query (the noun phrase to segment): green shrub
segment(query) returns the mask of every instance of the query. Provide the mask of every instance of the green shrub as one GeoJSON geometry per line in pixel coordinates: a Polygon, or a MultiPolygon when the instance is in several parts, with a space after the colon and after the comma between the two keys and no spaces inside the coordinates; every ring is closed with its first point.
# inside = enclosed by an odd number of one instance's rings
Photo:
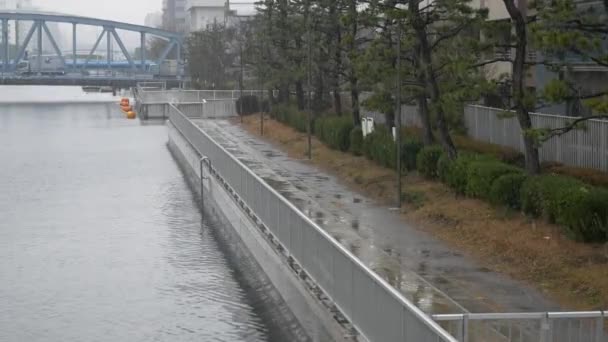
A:
{"type": "Polygon", "coordinates": [[[321,130],[316,132],[317,136],[325,143],[334,149],[337,149],[344,152],[349,150],[350,144],[350,134],[354,127],[351,121],[350,117],[343,117],[331,116],[318,119],[317,121],[323,121],[319,124],[315,124],[315,127],[321,130]]]}
{"type": "Polygon", "coordinates": [[[325,122],[325,118],[323,117],[319,117],[315,120],[313,128],[313,133],[319,140],[324,141],[326,141],[325,140],[323,136],[324,129],[323,131],[323,126],[325,122]]]}
{"type": "Polygon", "coordinates": [[[543,215],[550,222],[558,224],[568,236],[574,239],[587,242],[605,242],[608,238],[608,191],[601,188],[593,188],[575,178],[553,175],[530,177],[522,187],[521,193],[522,209],[526,213],[536,217],[543,215]]]}
{"type": "Polygon", "coordinates": [[[402,169],[409,171],[412,171],[416,169],[416,164],[417,156],[423,147],[423,145],[420,140],[419,140],[414,137],[408,137],[402,141],[401,151],[402,169]]]}
{"type": "Polygon", "coordinates": [[[356,127],[351,131],[350,136],[350,150],[353,154],[357,156],[361,156],[363,153],[363,136],[361,127],[356,127]]]}
{"type": "Polygon", "coordinates": [[[271,117],[278,121],[288,125],[300,132],[307,132],[307,127],[308,121],[307,114],[299,111],[296,107],[286,104],[279,104],[274,106],[271,113],[271,117]]]}
{"type": "Polygon", "coordinates": [[[438,171],[440,179],[444,182],[459,194],[465,194],[467,189],[468,179],[468,168],[471,163],[481,161],[496,161],[493,157],[485,155],[466,153],[460,153],[456,159],[448,163],[447,157],[442,160],[442,165],[438,165],[439,170],[438,171]]]}
{"type": "Polygon", "coordinates": [[[449,158],[447,154],[442,154],[438,161],[437,166],[437,171],[438,177],[442,182],[447,184],[451,171],[452,173],[452,168],[454,164],[454,162],[449,158]]]}
{"type": "Polygon", "coordinates": [[[491,187],[494,181],[501,176],[507,174],[522,173],[521,169],[496,161],[474,161],[469,164],[467,171],[467,178],[466,195],[479,198],[489,199],[491,187]]]}
{"type": "Polygon", "coordinates": [[[562,203],[559,214],[556,218],[556,222],[564,228],[567,235],[576,240],[586,242],[596,242],[600,243],[608,241],[608,191],[604,189],[598,188],[589,189],[582,187],[565,195],[568,196],[562,203]]]}
{"type": "Polygon", "coordinates": [[[369,159],[376,162],[381,165],[386,167],[395,168],[395,161],[396,157],[395,144],[392,135],[382,126],[378,126],[373,132],[365,137],[363,143],[363,154],[369,159]]]}
{"type": "Polygon", "coordinates": [[[573,178],[553,175],[540,176],[540,184],[539,188],[540,194],[540,209],[542,214],[552,223],[557,223],[562,208],[566,205],[570,196],[579,197],[581,194],[580,190],[585,189],[584,192],[588,191],[585,184],[573,178]]]}
{"type": "Polygon", "coordinates": [[[505,174],[497,178],[492,184],[489,194],[489,198],[492,203],[506,206],[513,209],[519,209],[521,206],[521,191],[522,185],[527,178],[523,172],[515,173],[505,174]]]}
{"type": "Polygon", "coordinates": [[[533,176],[526,179],[522,185],[520,192],[521,198],[521,208],[523,212],[531,216],[535,217],[539,217],[542,213],[542,199],[541,188],[542,176],[533,176]]]}
{"type": "Polygon", "coordinates": [[[438,146],[429,146],[421,149],[418,154],[416,163],[418,172],[428,178],[433,179],[438,178],[437,168],[439,159],[443,153],[442,147],[438,146]]]}

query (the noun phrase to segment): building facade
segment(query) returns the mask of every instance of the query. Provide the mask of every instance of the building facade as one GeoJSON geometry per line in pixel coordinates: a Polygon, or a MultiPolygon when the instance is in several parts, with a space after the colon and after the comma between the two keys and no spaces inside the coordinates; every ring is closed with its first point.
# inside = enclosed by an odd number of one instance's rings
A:
{"type": "Polygon", "coordinates": [[[191,32],[202,30],[215,23],[224,25],[226,22],[226,0],[188,0],[186,6],[188,31],[191,32]]]}
{"type": "Polygon", "coordinates": [[[153,12],[155,13],[150,13],[146,15],[144,22],[144,25],[150,27],[158,28],[162,26],[162,18],[163,16],[161,12],[153,12]]]}
{"type": "Polygon", "coordinates": [[[177,32],[187,32],[186,21],[186,4],[187,0],[163,0],[162,13],[162,27],[167,30],[177,32]]]}

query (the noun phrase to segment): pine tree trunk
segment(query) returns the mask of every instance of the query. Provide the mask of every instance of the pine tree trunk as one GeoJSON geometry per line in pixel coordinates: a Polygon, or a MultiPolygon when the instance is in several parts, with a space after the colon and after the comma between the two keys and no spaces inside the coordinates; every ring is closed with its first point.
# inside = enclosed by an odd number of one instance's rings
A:
{"type": "Polygon", "coordinates": [[[420,61],[422,70],[423,70],[431,101],[435,110],[437,127],[439,134],[440,143],[443,149],[450,159],[455,159],[457,155],[457,151],[451,138],[441,101],[441,93],[437,79],[432,64],[432,54],[431,47],[429,43],[426,31],[426,24],[420,13],[417,0],[409,0],[409,7],[413,15],[413,26],[416,33],[417,40],[420,47],[420,61]]]}
{"type": "Polygon", "coordinates": [[[360,126],[361,123],[359,98],[358,79],[354,64],[354,57],[355,59],[357,54],[356,47],[356,41],[358,30],[358,22],[357,1],[353,0],[349,0],[349,9],[348,9],[350,20],[349,26],[351,35],[348,49],[349,59],[349,81],[351,89],[352,115],[354,126],[360,126]]]}
{"type": "Polygon", "coordinates": [[[528,109],[525,102],[525,62],[527,51],[527,25],[523,13],[517,6],[513,0],[503,0],[508,11],[515,26],[516,41],[515,56],[512,69],[513,90],[513,95],[516,111],[516,115],[522,131],[525,150],[525,166],[527,173],[532,175],[540,173],[540,168],[539,153],[534,138],[527,134],[533,128],[528,109]]]}

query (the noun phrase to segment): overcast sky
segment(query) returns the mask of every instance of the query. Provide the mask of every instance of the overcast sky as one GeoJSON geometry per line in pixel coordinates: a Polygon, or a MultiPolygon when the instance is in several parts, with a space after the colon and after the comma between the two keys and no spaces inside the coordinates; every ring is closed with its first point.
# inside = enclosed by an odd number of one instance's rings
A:
{"type": "Polygon", "coordinates": [[[33,0],[33,5],[41,9],[41,10],[73,14],[111,20],[135,24],[143,25],[145,17],[148,13],[160,11],[162,6],[162,0],[33,0]]]}

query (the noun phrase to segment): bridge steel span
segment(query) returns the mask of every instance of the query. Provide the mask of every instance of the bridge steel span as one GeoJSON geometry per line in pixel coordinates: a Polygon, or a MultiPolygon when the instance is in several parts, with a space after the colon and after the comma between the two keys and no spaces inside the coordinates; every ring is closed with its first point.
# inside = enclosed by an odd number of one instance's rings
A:
{"type": "MultiPolygon", "coordinates": [[[[3,49],[0,58],[2,62],[2,83],[19,84],[105,84],[114,79],[123,82],[129,79],[133,82],[149,80],[153,77],[146,66],[146,38],[151,37],[156,37],[166,41],[167,45],[156,62],[160,66],[171,52],[175,51],[179,65],[183,65],[183,36],[178,33],[155,28],[107,20],[78,16],[39,12],[9,11],[0,11],[0,24],[3,49]],[[37,57],[38,71],[42,70],[43,37],[46,36],[55,53],[68,70],[75,72],[82,71],[81,75],[68,77],[56,76],[52,77],[27,77],[17,74],[17,65],[24,60],[28,46],[35,35],[37,37],[35,50],[37,57]],[[103,29],[97,38],[93,47],[84,60],[84,65],[77,60],[78,52],[77,29],[79,25],[95,26],[103,29]],[[68,62],[60,49],[56,39],[46,23],[51,22],[72,24],[72,58],[68,62]],[[9,22],[25,22],[33,23],[26,35],[24,41],[18,48],[15,58],[11,59],[9,53],[9,22]],[[106,67],[110,76],[103,77],[93,76],[87,76],[84,71],[104,39],[107,47],[106,67]],[[115,77],[112,71],[112,57],[110,53],[112,41],[116,43],[129,64],[129,72],[115,77]],[[116,30],[139,33],[141,54],[137,60],[129,52],[116,30]]],[[[181,68],[177,68],[176,79],[181,79],[181,68]]]]}

